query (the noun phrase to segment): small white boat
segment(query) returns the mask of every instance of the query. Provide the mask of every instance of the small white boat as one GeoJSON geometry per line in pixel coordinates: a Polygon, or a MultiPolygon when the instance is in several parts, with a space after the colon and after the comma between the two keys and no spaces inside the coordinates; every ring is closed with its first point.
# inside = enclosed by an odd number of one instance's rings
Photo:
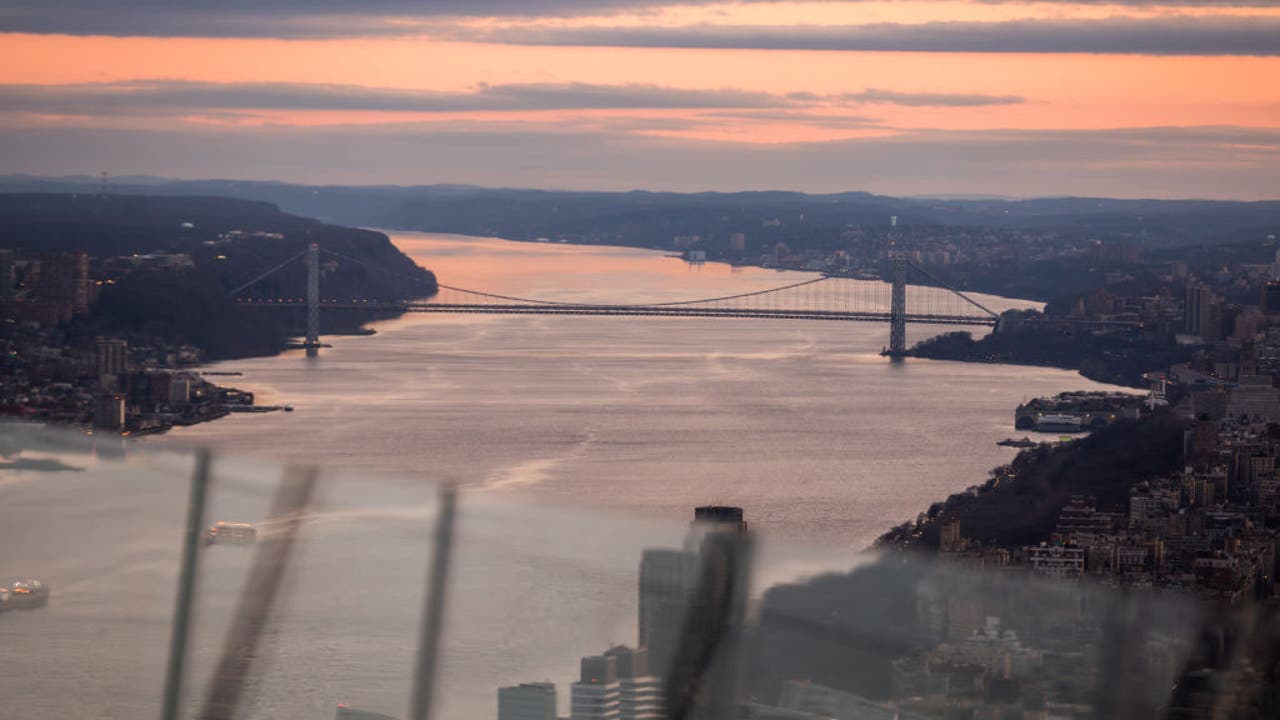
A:
{"type": "Polygon", "coordinates": [[[207,528],[205,535],[205,544],[250,545],[256,543],[256,530],[252,524],[241,522],[230,522],[220,521],[207,528]]]}
{"type": "Polygon", "coordinates": [[[0,588],[0,609],[4,610],[23,609],[32,609],[45,606],[48,602],[49,590],[45,584],[38,580],[25,579],[16,581],[6,588],[0,588]]]}

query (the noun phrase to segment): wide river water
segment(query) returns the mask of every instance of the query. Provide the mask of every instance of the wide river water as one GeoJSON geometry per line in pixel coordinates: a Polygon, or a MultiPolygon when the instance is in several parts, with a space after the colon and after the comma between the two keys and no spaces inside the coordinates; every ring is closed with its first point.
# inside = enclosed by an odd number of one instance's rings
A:
{"type": "MultiPolygon", "coordinates": [[[[375,336],[326,338],[333,346],[310,359],[301,352],[221,363],[209,370],[244,373],[221,381],[255,392],[260,403],[293,405],[295,412],[237,416],[145,439],[145,449],[173,450],[206,444],[238,456],[346,469],[331,481],[290,577],[284,608],[269,634],[247,718],[329,718],[336,701],[401,715],[413,654],[432,506],[429,481],[450,480],[463,485],[459,554],[444,654],[440,717],[492,719],[496,686],[545,679],[560,683],[562,715],[578,657],[635,640],[636,569],[641,547],[676,544],[696,504],[739,504],[764,540],[760,583],[849,565],[879,533],[983,478],[1015,452],[994,442],[1013,435],[1013,409],[1022,399],[1069,390],[1104,388],[1071,372],[1038,368],[881,358],[889,327],[875,324],[776,320],[413,314],[377,324],[375,336]]],[[[0,479],[0,573],[42,576],[56,591],[49,609],[0,617],[0,639],[7,651],[0,693],[31,717],[123,717],[154,716],[162,674],[189,461],[179,455],[113,471],[91,454],[68,459],[100,473],[6,472],[0,479]]],[[[813,275],[715,264],[691,265],[656,251],[391,232],[395,244],[450,285],[551,300],[641,302],[717,296],[784,285],[813,275]]],[[[205,558],[190,700],[198,701],[250,553],[217,547],[205,558]]],[[[275,474],[243,460],[225,464],[211,519],[261,520],[275,474]]],[[[987,296],[981,300],[995,310],[1036,304],[987,296]]],[[[952,328],[909,327],[909,342],[952,328]]]]}
{"type": "MultiPolygon", "coordinates": [[[[278,357],[228,362],[213,368],[246,374],[225,381],[257,392],[259,403],[289,403],[298,411],[235,418],[169,433],[160,443],[209,443],[245,454],[459,481],[489,491],[529,494],[551,501],[685,518],[696,503],[744,505],[752,526],[765,532],[861,549],[893,523],[913,517],[930,503],[977,482],[1015,453],[994,441],[1013,435],[1013,409],[1021,400],[1040,395],[1102,386],[1061,370],[914,360],[894,364],[877,354],[888,342],[887,324],[738,319],[449,315],[413,314],[377,325],[378,336],[328,338],[334,347],[309,360],[298,350],[278,357]]],[[[628,303],[717,296],[778,286],[811,278],[814,274],[685,262],[655,251],[392,232],[395,244],[447,284],[542,299],[628,303]]],[[[978,296],[995,310],[1039,305],[1035,302],[978,296]]],[[[908,326],[908,342],[956,328],[908,326]]]]}

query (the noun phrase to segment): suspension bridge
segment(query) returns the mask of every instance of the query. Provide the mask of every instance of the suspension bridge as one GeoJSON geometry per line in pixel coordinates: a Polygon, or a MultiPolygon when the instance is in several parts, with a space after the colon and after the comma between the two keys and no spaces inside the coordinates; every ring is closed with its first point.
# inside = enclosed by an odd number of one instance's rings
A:
{"type": "Polygon", "coordinates": [[[871,281],[828,275],[767,289],[699,299],[641,303],[572,302],[527,298],[439,284],[437,293],[428,298],[396,301],[325,297],[321,292],[320,254],[342,263],[355,263],[371,270],[404,276],[398,272],[380,268],[353,257],[323,249],[313,242],[302,252],[230,291],[240,305],[251,307],[306,309],[307,325],[304,348],[320,348],[320,310],[387,309],[408,312],[475,314],[592,316],[738,318],[889,323],[891,333],[884,354],[898,358],[906,353],[906,327],[908,323],[961,326],[998,326],[999,314],[935,277],[900,254],[892,259],[889,281],[871,281]],[[254,286],[292,263],[301,261],[307,269],[305,297],[266,297],[249,292],[254,286]]]}

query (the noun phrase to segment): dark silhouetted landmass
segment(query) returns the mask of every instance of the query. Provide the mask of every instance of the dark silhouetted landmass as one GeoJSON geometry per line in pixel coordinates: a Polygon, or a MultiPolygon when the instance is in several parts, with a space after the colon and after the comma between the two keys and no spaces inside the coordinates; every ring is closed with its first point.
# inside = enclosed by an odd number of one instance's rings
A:
{"type": "Polygon", "coordinates": [[[941,360],[1045,366],[1079,371],[1084,377],[1100,382],[1144,389],[1148,387],[1143,374],[1153,371],[1161,371],[1171,365],[1191,360],[1194,349],[1142,336],[1138,331],[1119,328],[1099,333],[1087,325],[1047,322],[1042,324],[1025,323],[1014,329],[993,333],[976,340],[970,332],[962,331],[947,333],[922,341],[908,351],[910,356],[941,360]]]}
{"type": "MultiPolygon", "coordinates": [[[[225,198],[76,194],[0,194],[0,245],[34,257],[44,253],[81,251],[91,255],[94,275],[113,281],[104,283],[89,315],[73,322],[69,333],[126,335],[136,333],[201,348],[210,359],[269,354],[284,348],[287,338],[301,333],[303,311],[242,308],[228,292],[304,250],[309,241],[361,262],[341,261],[322,255],[322,296],[329,298],[366,298],[372,301],[392,301],[431,295],[437,290],[434,275],[403,255],[382,233],[336,226],[282,212],[272,204],[225,198]],[[170,266],[150,261],[147,256],[185,256],[190,260],[170,266]]],[[[305,291],[305,267],[295,261],[271,277],[252,286],[248,294],[263,297],[300,297],[305,291]]],[[[329,334],[358,332],[370,320],[396,314],[391,311],[333,311],[322,313],[322,331],[329,334]]]]}
{"type": "Polygon", "coordinates": [[[1077,441],[1058,445],[1042,445],[1020,452],[1010,465],[992,470],[992,477],[976,491],[956,494],[928,509],[926,522],[901,526],[882,536],[879,544],[927,550],[936,549],[942,521],[958,518],[967,538],[1004,547],[1017,547],[1042,542],[1051,535],[1061,509],[1073,495],[1095,496],[1099,511],[1124,510],[1131,487],[1140,482],[1173,473],[1182,466],[1183,436],[1189,423],[1167,410],[1136,420],[1120,420],[1077,441]]]}
{"type": "MultiPolygon", "coordinates": [[[[229,180],[182,181],[140,177],[119,179],[110,186],[113,193],[220,196],[270,202],[289,212],[343,225],[500,237],[516,240],[552,239],[572,243],[621,245],[669,250],[685,247],[705,250],[708,259],[757,264],[783,244],[791,256],[782,266],[815,270],[808,261],[846,251],[860,271],[875,271],[888,249],[922,250],[948,246],[962,248],[961,257],[930,266],[935,275],[959,289],[1048,302],[1068,298],[1102,286],[1108,273],[1133,271],[1132,265],[1087,250],[1100,244],[1132,246],[1152,259],[1197,261],[1203,249],[1236,244],[1251,258],[1275,251],[1276,241],[1266,239],[1280,231],[1280,201],[1123,200],[1095,198],[973,199],[901,198],[854,192],[819,195],[780,191],[719,193],[593,192],[487,188],[453,185],[411,186],[316,186],[229,180]],[[735,249],[730,240],[738,232],[745,238],[743,249],[735,249]]],[[[98,177],[45,178],[12,175],[0,177],[0,187],[17,191],[100,192],[98,177]]]]}
{"type": "MultiPolygon", "coordinates": [[[[749,233],[749,241],[764,246],[783,241],[817,249],[838,239],[838,229],[850,226],[886,225],[896,215],[904,235],[943,226],[1053,230],[1079,237],[1125,236],[1153,246],[1243,241],[1280,226],[1280,202],[1241,202],[1186,200],[1128,200],[1093,198],[989,199],[898,198],[861,192],[818,194],[778,191],[717,193],[591,192],[486,188],[454,185],[412,186],[317,186],[226,180],[181,181],[146,178],[131,183],[127,180],[113,184],[114,192],[159,195],[207,195],[244,198],[272,202],[285,210],[340,224],[496,236],[519,240],[547,237],[649,247],[666,245],[673,235],[749,233]],[[766,227],[771,219],[781,224],[766,227]]],[[[98,192],[98,178],[42,178],[11,175],[0,178],[0,185],[17,191],[98,192]]]]}

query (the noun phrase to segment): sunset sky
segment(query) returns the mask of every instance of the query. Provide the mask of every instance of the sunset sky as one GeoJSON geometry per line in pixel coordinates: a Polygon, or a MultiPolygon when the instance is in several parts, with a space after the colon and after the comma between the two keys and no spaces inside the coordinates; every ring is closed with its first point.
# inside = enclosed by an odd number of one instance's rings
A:
{"type": "Polygon", "coordinates": [[[585,189],[869,191],[890,194],[1104,195],[1134,197],[1280,198],[1280,2],[1108,2],[959,0],[697,3],[621,0],[1,0],[0,173],[151,175],[187,178],[269,179],[320,184],[475,184],[491,186],[585,189]]]}

